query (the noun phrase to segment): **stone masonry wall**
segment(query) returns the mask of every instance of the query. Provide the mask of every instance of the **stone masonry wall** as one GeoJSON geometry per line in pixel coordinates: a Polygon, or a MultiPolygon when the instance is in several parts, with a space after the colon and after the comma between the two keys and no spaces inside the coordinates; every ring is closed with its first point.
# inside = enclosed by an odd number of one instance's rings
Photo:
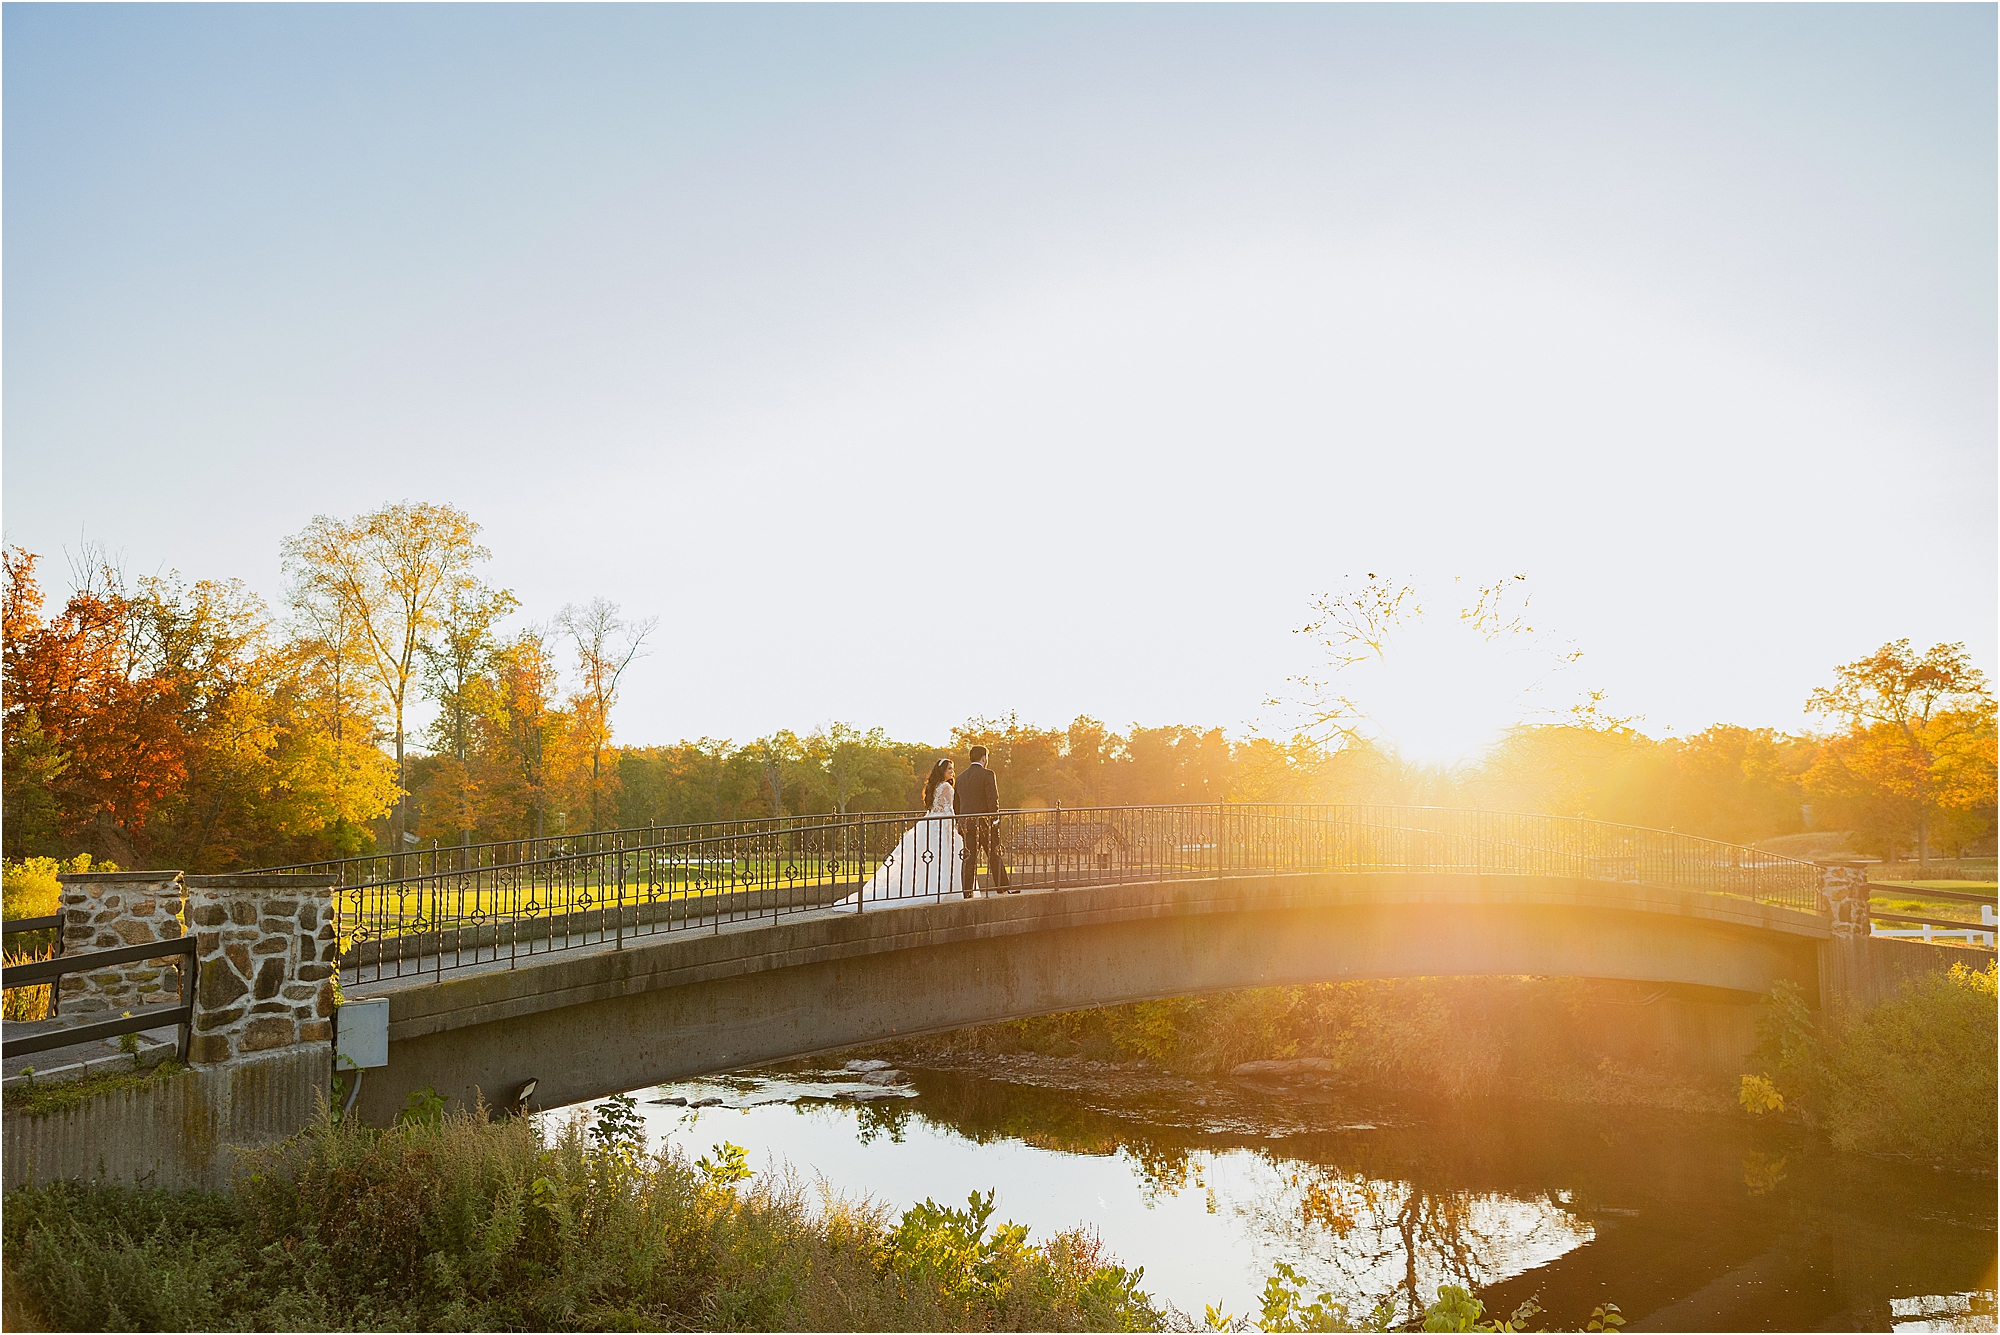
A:
{"type": "Polygon", "coordinates": [[[1868,936],[1870,932],[1868,870],[1873,860],[1861,859],[1828,859],[1818,863],[1822,871],[1821,907],[1832,916],[1832,931],[1837,937],[1868,936]]]}
{"type": "MultiPolygon", "coordinates": [[[[182,877],[178,870],[60,874],[64,954],[176,939],[184,934],[182,877]]],[[[96,1018],[107,1019],[154,1004],[177,1005],[180,999],[177,960],[172,956],[99,968],[62,977],[58,1001],[60,1014],[79,1017],[102,1012],[96,1018]]]]}
{"type": "Polygon", "coordinates": [[[320,876],[241,875],[187,877],[189,921],[196,935],[199,976],[192,1060],[197,1064],[214,1063],[302,1043],[331,1043],[334,998],[333,977],[338,946],[333,919],[332,878],[320,876]]]}

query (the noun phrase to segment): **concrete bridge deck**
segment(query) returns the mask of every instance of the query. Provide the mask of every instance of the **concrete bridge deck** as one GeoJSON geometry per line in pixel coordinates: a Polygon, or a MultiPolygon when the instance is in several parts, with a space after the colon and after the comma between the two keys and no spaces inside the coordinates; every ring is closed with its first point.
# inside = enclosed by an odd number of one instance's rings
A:
{"type": "Polygon", "coordinates": [[[1566,876],[1422,872],[1310,872],[1131,882],[989,898],[798,912],[775,921],[702,926],[508,962],[495,958],[443,973],[348,986],[348,997],[390,997],[390,1064],[367,1075],[358,1102],[368,1121],[388,1121],[411,1091],[428,1086],[458,1102],[505,1103],[525,1079],[537,1080],[535,1104],[557,1106],[662,1081],[1000,1020],[1156,998],[1273,985],[1406,976],[1493,975],[1571,976],[1691,985],[1753,999],[1786,979],[1819,996],[1832,934],[1828,917],[1727,895],[1566,876]]]}

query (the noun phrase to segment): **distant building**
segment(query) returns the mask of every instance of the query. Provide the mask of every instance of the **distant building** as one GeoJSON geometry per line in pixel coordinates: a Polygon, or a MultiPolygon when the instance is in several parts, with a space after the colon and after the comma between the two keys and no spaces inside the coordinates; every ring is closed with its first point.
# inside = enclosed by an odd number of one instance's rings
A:
{"type": "Polygon", "coordinates": [[[1003,848],[1010,868],[1031,875],[1073,875],[1113,871],[1126,865],[1132,855],[1128,842],[1110,823],[1045,817],[1018,825],[1003,848]]]}

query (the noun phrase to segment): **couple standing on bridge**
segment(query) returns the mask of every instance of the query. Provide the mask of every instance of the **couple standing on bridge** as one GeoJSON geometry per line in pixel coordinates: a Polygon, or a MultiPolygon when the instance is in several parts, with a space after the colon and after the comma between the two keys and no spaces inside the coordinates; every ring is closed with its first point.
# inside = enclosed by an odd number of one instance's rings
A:
{"type": "Polygon", "coordinates": [[[983,850],[996,892],[1013,894],[999,844],[999,805],[996,775],[986,766],[987,748],[975,745],[969,749],[967,768],[961,778],[949,756],[937,759],[924,784],[925,815],[903,834],[898,844],[858,894],[863,902],[961,894],[969,900],[977,889],[977,864],[983,850]]]}

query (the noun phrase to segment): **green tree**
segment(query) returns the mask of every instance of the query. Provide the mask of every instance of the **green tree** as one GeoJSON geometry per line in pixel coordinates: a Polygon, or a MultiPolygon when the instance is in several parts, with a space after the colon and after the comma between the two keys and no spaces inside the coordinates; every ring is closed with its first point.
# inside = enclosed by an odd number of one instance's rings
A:
{"type": "Polygon", "coordinates": [[[852,811],[893,809],[903,803],[908,768],[898,750],[879,726],[864,733],[848,724],[836,722],[806,738],[804,750],[818,770],[823,793],[835,813],[845,815],[852,811]]]}

